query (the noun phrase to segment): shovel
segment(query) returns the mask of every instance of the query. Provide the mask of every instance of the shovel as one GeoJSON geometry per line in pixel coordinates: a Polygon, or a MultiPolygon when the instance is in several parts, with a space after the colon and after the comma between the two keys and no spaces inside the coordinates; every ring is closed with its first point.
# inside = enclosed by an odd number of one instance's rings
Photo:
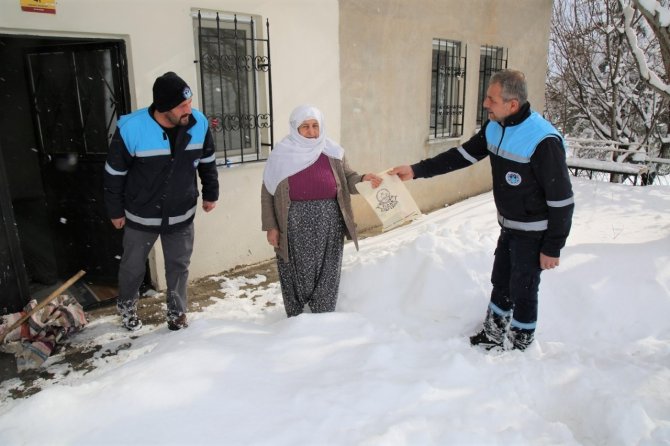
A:
{"type": "Polygon", "coordinates": [[[53,300],[67,289],[84,275],[85,271],[81,270],[52,292],[51,294],[23,316],[12,324],[0,337],[0,344],[4,343],[5,337],[17,327],[24,323],[27,320],[36,312],[45,306],[51,301],[53,300]]]}

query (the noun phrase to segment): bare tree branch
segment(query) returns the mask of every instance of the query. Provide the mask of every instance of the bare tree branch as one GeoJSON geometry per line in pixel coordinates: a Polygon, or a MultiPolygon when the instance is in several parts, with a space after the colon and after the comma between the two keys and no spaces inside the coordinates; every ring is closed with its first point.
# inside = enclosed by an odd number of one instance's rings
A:
{"type": "MultiPolygon", "coordinates": [[[[623,17],[621,2],[634,0],[555,0],[550,41],[550,55],[547,82],[547,115],[567,134],[618,141],[626,143],[658,142],[664,131],[658,127],[668,124],[667,111],[668,102],[641,76],[636,59],[627,42],[627,36],[622,30],[623,17]]],[[[637,46],[644,48],[646,64],[655,69],[662,67],[657,41],[647,26],[645,17],[638,13],[629,18],[628,23],[642,27],[646,34],[640,33],[637,46]]],[[[647,3],[652,0],[640,0],[647,3]]]]}
{"type": "Polygon", "coordinates": [[[621,7],[624,19],[623,31],[631,50],[635,57],[641,77],[648,82],[650,86],[666,96],[670,97],[670,83],[668,79],[670,72],[670,8],[665,7],[655,0],[643,2],[639,0],[618,0],[621,7]],[[663,68],[663,72],[657,73],[654,69],[649,67],[643,50],[639,47],[638,38],[636,30],[639,26],[639,16],[636,20],[635,10],[639,11],[639,15],[645,18],[647,24],[658,41],[663,68]],[[649,8],[653,4],[653,9],[649,8]]]}

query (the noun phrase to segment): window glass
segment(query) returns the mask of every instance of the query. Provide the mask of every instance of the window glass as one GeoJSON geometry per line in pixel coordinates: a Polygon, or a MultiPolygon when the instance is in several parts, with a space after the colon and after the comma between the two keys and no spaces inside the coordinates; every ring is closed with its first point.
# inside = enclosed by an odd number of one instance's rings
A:
{"type": "Polygon", "coordinates": [[[478,100],[479,108],[478,106],[477,125],[481,126],[486,120],[488,115],[483,106],[483,101],[485,97],[492,74],[503,69],[507,68],[507,50],[501,47],[498,47],[485,45],[480,48],[480,64],[479,79],[478,100]]]}
{"type": "Polygon", "coordinates": [[[432,64],[431,91],[430,128],[430,138],[454,137],[461,136],[463,132],[463,123],[465,96],[465,74],[466,56],[461,54],[461,42],[439,39],[433,39],[432,64]]]}
{"type": "Polygon", "coordinates": [[[217,149],[217,157],[227,164],[233,164],[266,159],[272,143],[270,99],[271,95],[269,53],[269,40],[257,37],[256,21],[250,16],[229,15],[197,11],[194,18],[198,56],[201,103],[202,110],[208,118],[217,149]]]}

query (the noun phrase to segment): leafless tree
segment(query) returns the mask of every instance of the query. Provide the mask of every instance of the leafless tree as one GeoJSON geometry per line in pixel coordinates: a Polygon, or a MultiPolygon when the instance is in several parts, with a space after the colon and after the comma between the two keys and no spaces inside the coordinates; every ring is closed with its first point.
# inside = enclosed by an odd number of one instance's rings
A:
{"type": "MultiPolygon", "coordinates": [[[[664,90],[668,87],[666,63],[668,59],[661,40],[667,33],[667,19],[662,5],[656,0],[555,0],[551,32],[549,65],[547,78],[546,99],[548,117],[568,136],[614,141],[623,144],[630,150],[644,152],[645,156],[664,157],[663,147],[668,143],[669,108],[670,96],[664,90]],[[658,7],[651,13],[651,5],[655,2],[658,7]],[[646,13],[641,10],[641,6],[646,6],[646,13]]],[[[613,152],[610,159],[622,161],[632,158],[634,153],[628,152],[617,156],[613,152]]]]}
{"type": "Polygon", "coordinates": [[[670,97],[670,9],[668,0],[661,2],[654,0],[618,0],[623,16],[623,25],[620,29],[625,35],[630,48],[633,53],[641,75],[651,86],[666,97],[670,97]],[[657,42],[659,62],[655,60],[650,60],[649,54],[638,43],[651,39],[657,42]]]}
{"type": "Polygon", "coordinates": [[[628,143],[644,144],[654,137],[661,111],[667,108],[667,101],[657,92],[641,77],[623,33],[619,32],[617,26],[621,20],[621,7],[617,0],[607,0],[595,2],[587,0],[557,0],[554,5],[554,18],[552,22],[550,60],[547,87],[548,111],[551,117],[566,133],[628,143]]]}
{"type": "MultiPolygon", "coordinates": [[[[633,54],[642,78],[646,80],[651,87],[664,96],[666,103],[670,102],[670,0],[618,0],[621,8],[623,18],[621,32],[625,34],[629,47],[633,54]],[[655,40],[657,44],[657,53],[644,51],[644,41],[655,40]]],[[[665,127],[660,126],[660,145],[658,156],[665,159],[670,159],[670,137],[668,133],[670,110],[666,109],[665,127]]]]}

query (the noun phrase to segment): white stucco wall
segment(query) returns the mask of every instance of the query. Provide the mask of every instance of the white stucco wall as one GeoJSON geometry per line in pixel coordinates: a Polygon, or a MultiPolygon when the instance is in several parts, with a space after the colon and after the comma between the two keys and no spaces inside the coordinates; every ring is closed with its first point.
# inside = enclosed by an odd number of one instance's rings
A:
{"type": "MultiPolygon", "coordinates": [[[[149,105],[152,101],[151,87],[156,77],[169,70],[179,73],[195,91],[194,105],[198,107],[196,58],[191,10],[196,8],[231,13],[260,15],[264,28],[266,19],[270,19],[275,142],[286,134],[288,117],[294,106],[308,101],[324,111],[328,136],[341,142],[353,167],[361,173],[419,161],[465,141],[475,130],[480,45],[487,44],[509,48],[509,67],[521,69],[528,75],[531,104],[542,111],[551,0],[99,0],[58,0],[56,15],[21,12],[19,0],[0,0],[0,33],[125,39],[127,47],[130,90],[133,109],[149,105]],[[468,45],[466,116],[463,138],[428,144],[431,56],[433,38],[457,40],[468,45]]],[[[200,209],[196,215],[196,243],[191,268],[191,279],[274,257],[260,228],[259,194],[264,162],[219,169],[221,195],[216,209],[207,215],[200,209]]],[[[407,183],[424,212],[490,189],[490,175],[487,161],[473,167],[441,177],[407,183]]],[[[361,198],[354,197],[354,209],[360,229],[377,225],[376,218],[361,198]]],[[[153,278],[159,288],[164,288],[162,252],[159,245],[153,257],[153,278]]]]}
{"type": "MultiPolygon", "coordinates": [[[[194,107],[198,107],[196,58],[191,10],[197,8],[232,13],[261,15],[263,28],[267,18],[270,22],[275,134],[275,141],[287,134],[289,113],[297,104],[309,102],[319,106],[326,116],[329,134],[338,139],[340,130],[340,103],[338,21],[338,0],[285,0],[281,1],[251,0],[58,0],[55,15],[21,12],[19,0],[0,0],[0,33],[67,37],[120,38],[126,40],[132,109],[147,106],[152,102],[152,86],[156,77],[167,71],[176,71],[194,90],[194,107]]],[[[200,209],[196,215],[196,240],[191,267],[192,279],[240,265],[264,260],[274,255],[260,229],[260,188],[264,163],[253,163],[230,168],[219,167],[221,194],[216,209],[207,215],[200,209]]],[[[164,287],[162,250],[158,244],[153,260],[152,276],[159,289],[164,287]]]]}

